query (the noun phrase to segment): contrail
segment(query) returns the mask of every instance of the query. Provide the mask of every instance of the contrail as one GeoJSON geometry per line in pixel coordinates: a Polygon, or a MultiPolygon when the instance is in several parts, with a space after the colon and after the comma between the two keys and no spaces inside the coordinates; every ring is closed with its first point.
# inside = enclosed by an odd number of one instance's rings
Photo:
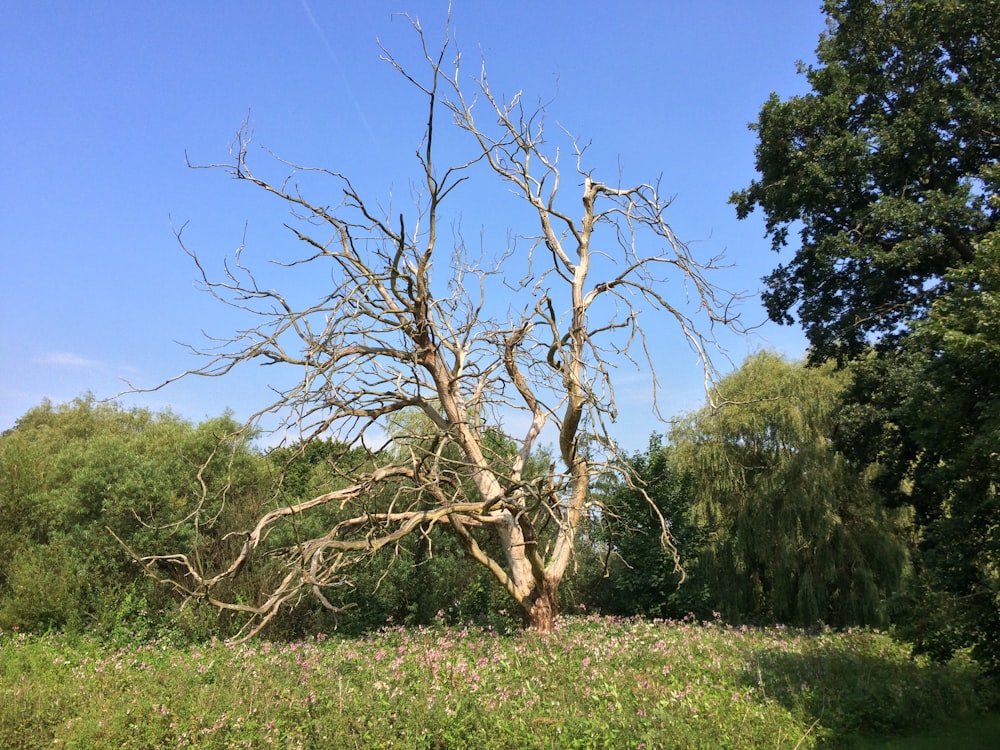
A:
{"type": "Polygon", "coordinates": [[[315,29],[328,53],[334,62],[339,73],[345,85],[348,95],[353,103],[359,117],[373,142],[377,141],[372,129],[362,110],[359,102],[353,91],[349,80],[334,49],[328,40],[324,31],[317,21],[307,1],[301,0],[301,5],[311,24],[315,29]]]}

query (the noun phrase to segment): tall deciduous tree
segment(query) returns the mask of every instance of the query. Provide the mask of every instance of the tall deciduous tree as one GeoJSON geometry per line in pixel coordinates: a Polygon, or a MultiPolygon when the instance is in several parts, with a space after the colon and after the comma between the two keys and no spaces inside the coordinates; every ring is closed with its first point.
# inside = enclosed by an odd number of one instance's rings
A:
{"type": "Polygon", "coordinates": [[[761,207],[776,250],[789,244],[789,233],[798,228],[800,243],[793,259],[769,276],[766,300],[773,319],[788,322],[797,313],[813,345],[812,359],[862,357],[840,440],[846,452],[876,467],[878,484],[889,497],[916,504],[922,535],[924,580],[947,611],[920,637],[929,649],[946,656],[954,647],[976,642],[996,667],[995,539],[991,531],[1000,523],[990,465],[1000,449],[987,415],[995,392],[986,361],[997,333],[988,323],[990,278],[1000,204],[1000,3],[996,0],[840,0],[826,2],[831,28],[818,47],[819,66],[805,69],[813,93],[783,101],[773,95],[760,112],[757,162],[761,178],[733,197],[741,217],[761,207]],[[961,323],[956,310],[971,317],[961,323]]]}
{"type": "Polygon", "coordinates": [[[878,497],[833,444],[834,417],[847,373],[789,363],[766,351],[749,358],[739,370],[723,379],[715,390],[714,403],[691,416],[671,433],[677,467],[688,474],[694,497],[694,513],[709,529],[708,552],[702,569],[711,577],[711,589],[727,617],[809,624],[819,621],[837,625],[880,622],[884,600],[896,587],[906,564],[905,514],[883,510],[878,497]]]}
{"type": "Polygon", "coordinates": [[[906,633],[921,650],[946,659],[957,649],[973,645],[976,657],[995,672],[1000,672],[1000,401],[1000,234],[995,233],[978,245],[976,262],[947,277],[954,290],[934,303],[926,319],[915,324],[897,357],[867,363],[853,387],[856,392],[843,414],[845,436],[859,454],[873,458],[876,470],[875,479],[886,495],[900,503],[912,503],[923,531],[922,557],[918,559],[918,586],[913,593],[915,611],[906,633]]]}
{"type": "Polygon", "coordinates": [[[761,177],[732,197],[741,218],[760,207],[775,251],[797,244],[794,257],[767,277],[765,299],[772,320],[790,323],[797,315],[810,339],[814,359],[859,355],[874,337],[890,345],[913,319],[924,316],[932,302],[950,289],[944,273],[974,260],[977,240],[997,226],[997,207],[988,201],[1000,182],[1000,104],[996,95],[1000,86],[1000,0],[826,0],[829,30],[821,39],[816,55],[820,64],[803,69],[813,92],[783,100],[774,95],[764,104],[755,128],[759,135],[756,164],[761,177]]]}
{"type": "Polygon", "coordinates": [[[544,106],[530,107],[520,93],[506,100],[493,91],[483,73],[468,92],[450,33],[439,50],[431,47],[417,20],[412,21],[422,48],[422,73],[386,52],[384,58],[425,100],[426,124],[418,154],[417,204],[412,214],[390,214],[345,176],[332,170],[293,167],[298,175],[322,177],[331,193],[312,199],[294,179],[268,181],[251,164],[249,130],[241,129],[229,163],[215,166],[287,204],[295,216],[289,228],[305,252],[282,263],[310,268],[312,278],[330,278],[329,288],[312,304],[298,306],[283,294],[259,283],[239,261],[221,281],[202,274],[206,287],[221,300],[259,315],[259,322],[220,345],[197,375],[222,376],[241,363],[256,362],[296,368],[298,374],[261,413],[277,414],[307,442],[333,431],[346,446],[377,445],[403,410],[421,410],[433,434],[405,443],[345,485],[269,512],[248,533],[242,550],[227,569],[211,573],[183,554],[146,558],[147,565],[176,564],[185,572],[190,594],[255,616],[257,628],[309,589],[319,596],[346,577],[353,564],[431,525],[445,526],[515,600],[533,629],[549,631],[556,615],[556,592],[570,561],[593,478],[617,465],[606,454],[615,452],[605,427],[617,416],[609,359],[647,358],[641,320],[657,310],[673,320],[700,354],[709,342],[696,323],[726,322],[728,299],[720,299],[706,275],[715,261],[699,262],[675,236],[664,218],[668,203],[654,183],[627,186],[599,180],[584,166],[585,148],[570,139],[564,144],[571,168],[559,164],[560,149],[549,141],[544,106]],[[496,178],[521,200],[521,211],[535,227],[510,235],[512,244],[496,259],[470,257],[461,238],[441,231],[454,220],[445,207],[481,173],[496,178]],[[287,575],[265,601],[246,605],[216,597],[217,586],[246,565],[273,527],[335,503],[348,514],[318,537],[301,539],[287,550],[287,575]],[[542,476],[526,475],[529,459],[547,430],[557,439],[556,459],[542,476]],[[446,131],[460,139],[447,143],[449,153],[466,152],[443,166],[438,157],[446,131]],[[554,530],[548,538],[539,533],[546,523],[554,530]],[[490,554],[489,537],[502,554],[490,554]],[[495,438],[509,424],[504,441],[495,438]],[[381,507],[368,504],[377,494],[381,507]]]}

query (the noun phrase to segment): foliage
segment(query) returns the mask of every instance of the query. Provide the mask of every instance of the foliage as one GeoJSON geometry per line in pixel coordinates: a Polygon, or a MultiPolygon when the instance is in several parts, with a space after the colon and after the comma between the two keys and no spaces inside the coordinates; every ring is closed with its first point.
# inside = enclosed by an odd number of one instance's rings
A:
{"type": "Polygon", "coordinates": [[[190,525],[170,525],[204,502],[215,513],[247,499],[246,489],[256,481],[252,459],[244,446],[219,444],[219,438],[230,433],[236,424],[227,416],[207,421],[196,427],[167,412],[155,414],[145,409],[127,409],[86,396],[57,407],[47,402],[27,412],[12,429],[0,436],[0,502],[5,523],[0,533],[0,625],[34,629],[103,627],[115,621],[122,601],[148,598],[155,605],[165,604],[163,592],[151,592],[140,568],[130,561],[115,535],[138,548],[167,544],[197,545],[197,531],[190,525]]]}
{"type": "MultiPolygon", "coordinates": [[[[356,569],[336,600],[341,611],[333,618],[308,602],[300,602],[294,612],[283,612],[267,631],[269,637],[294,637],[336,624],[338,632],[358,634],[373,631],[392,623],[410,626],[474,622],[508,630],[518,622],[516,602],[501,588],[495,587],[488,572],[480,566],[469,565],[466,551],[452,533],[435,524],[429,524],[418,533],[400,539],[392,548],[378,551],[356,569]]],[[[281,504],[291,504],[343,485],[365,462],[390,460],[384,457],[373,457],[363,450],[350,450],[335,441],[314,440],[272,450],[266,456],[282,486],[281,504]]],[[[432,429],[417,412],[404,413],[393,427],[393,452],[418,448],[431,439],[432,429]]],[[[327,509],[327,513],[296,519],[298,538],[319,534],[339,521],[337,514],[327,509]]],[[[524,475],[529,479],[545,474],[552,457],[544,447],[529,457],[524,475]]],[[[598,577],[596,559],[584,548],[575,552],[579,577],[585,581],[598,577]]],[[[560,609],[574,607],[581,595],[572,584],[560,589],[560,609]]],[[[515,451],[496,432],[492,450],[498,460],[509,459],[515,451]]],[[[384,512],[392,501],[391,494],[381,498],[368,499],[371,509],[384,512]]],[[[278,527],[272,535],[272,550],[288,544],[288,534],[278,527]]],[[[551,540],[551,527],[539,523],[539,533],[543,543],[551,540]]],[[[488,537],[484,541],[493,556],[503,554],[488,537]]],[[[591,591],[584,583],[584,598],[591,591]]],[[[453,454],[453,447],[444,450],[453,454]]]]}
{"type": "Polygon", "coordinates": [[[797,313],[813,345],[812,360],[858,358],[857,381],[847,394],[839,445],[856,461],[870,464],[877,487],[895,504],[914,504],[922,556],[910,595],[914,609],[910,631],[920,648],[943,657],[972,642],[984,663],[1000,668],[997,568],[996,431],[996,316],[994,287],[1000,170],[1000,45],[998,0],[831,0],[825,3],[831,26],[818,47],[819,66],[805,69],[813,93],[782,102],[773,95],[760,112],[757,164],[762,177],[732,198],[741,217],[760,206],[776,250],[787,245],[792,228],[799,229],[800,244],[792,261],[769,276],[766,300],[772,319],[788,322],[797,313]]]}
{"type": "Polygon", "coordinates": [[[991,695],[966,659],[942,666],[909,659],[903,649],[883,634],[855,631],[842,634],[728,627],[716,622],[655,622],[587,617],[562,621],[554,638],[501,637],[494,631],[463,627],[420,629],[391,628],[361,639],[316,638],[286,643],[174,645],[159,639],[111,648],[83,639],[0,634],[0,742],[8,748],[60,747],[115,748],[184,747],[222,748],[235,747],[576,748],[793,748],[849,746],[856,736],[905,734],[983,712],[991,695]]]}
{"type": "Polygon", "coordinates": [[[996,671],[1000,668],[1000,498],[1000,263],[1000,236],[995,233],[983,241],[974,263],[948,277],[954,292],[934,303],[926,319],[916,323],[897,357],[863,363],[854,389],[868,392],[864,401],[856,396],[844,411],[845,440],[859,456],[874,463],[883,493],[898,503],[913,503],[921,529],[920,577],[912,593],[916,610],[905,633],[917,642],[918,649],[946,658],[959,648],[975,644],[975,655],[996,671]]]}
{"type": "Polygon", "coordinates": [[[631,456],[627,476],[632,477],[633,484],[620,480],[600,492],[604,520],[597,527],[599,540],[607,559],[607,575],[593,593],[592,603],[610,614],[679,618],[692,613],[706,618],[711,611],[705,582],[706,572],[697,565],[706,543],[706,530],[691,519],[692,490],[689,482],[677,468],[670,447],[664,446],[661,435],[652,435],[646,452],[631,456]],[[683,573],[677,569],[672,556],[658,542],[661,531],[661,517],[666,519],[683,566],[683,573]]]}
{"type": "MultiPolygon", "coordinates": [[[[113,643],[166,630],[198,639],[238,632],[244,621],[239,617],[220,617],[217,610],[198,602],[182,603],[168,588],[156,587],[130,559],[125,547],[137,554],[167,544],[192,551],[206,568],[226,564],[245,529],[264,508],[285,506],[347,483],[359,466],[370,465],[374,458],[365,450],[350,450],[335,441],[317,440],[260,453],[229,437],[237,426],[228,416],[193,425],[168,412],[157,413],[98,402],[87,395],[65,405],[45,403],[29,411],[0,440],[0,505],[7,520],[0,536],[0,627],[31,631],[95,631],[113,643]],[[192,511],[199,507],[216,520],[210,525],[196,525],[192,511]]],[[[347,608],[337,618],[317,603],[281,612],[268,631],[269,637],[290,638],[335,627],[354,634],[378,629],[388,622],[417,625],[475,620],[509,628],[509,618],[497,613],[514,611],[510,598],[490,584],[487,571],[466,563],[465,552],[452,536],[433,526],[368,560],[337,600],[347,608]]],[[[342,518],[333,507],[322,513],[290,518],[273,529],[267,540],[267,555],[227,584],[232,598],[247,601],[260,596],[283,577],[281,555],[299,539],[321,533],[342,518]]],[[[539,472],[549,461],[542,451],[535,459],[539,472]]],[[[564,604],[571,607],[571,590],[567,588],[564,604]]]]}
{"type": "Polygon", "coordinates": [[[834,418],[848,374],[830,367],[812,368],[790,363],[771,353],[761,352],[749,358],[739,370],[720,381],[713,394],[715,403],[687,417],[671,433],[678,468],[690,478],[696,519],[707,526],[709,536],[704,567],[711,574],[710,588],[728,617],[805,624],[821,621],[833,625],[866,624],[883,622],[883,601],[896,587],[906,566],[905,511],[886,511],[867,482],[833,445],[834,418]]]}
{"type": "Polygon", "coordinates": [[[803,70],[813,92],[783,101],[773,94],[762,108],[758,122],[757,168],[761,177],[732,198],[741,217],[761,207],[775,251],[787,246],[792,230],[800,233],[794,258],[768,276],[765,300],[772,320],[789,323],[796,314],[810,339],[813,359],[857,356],[874,337],[890,344],[939,297],[951,290],[943,274],[974,260],[976,241],[997,226],[997,206],[990,201],[999,181],[1000,136],[996,124],[1000,119],[1000,38],[996,21],[1000,14],[999,0],[826,0],[829,29],[817,48],[818,66],[803,70]]]}

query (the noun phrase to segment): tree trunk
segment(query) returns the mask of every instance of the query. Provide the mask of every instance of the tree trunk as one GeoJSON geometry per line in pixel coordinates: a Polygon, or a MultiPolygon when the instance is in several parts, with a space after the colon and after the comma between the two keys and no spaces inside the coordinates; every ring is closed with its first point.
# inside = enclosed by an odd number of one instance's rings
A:
{"type": "Polygon", "coordinates": [[[558,581],[545,580],[533,596],[527,609],[526,618],[530,630],[536,632],[545,634],[553,632],[558,607],[557,596],[558,581]]]}

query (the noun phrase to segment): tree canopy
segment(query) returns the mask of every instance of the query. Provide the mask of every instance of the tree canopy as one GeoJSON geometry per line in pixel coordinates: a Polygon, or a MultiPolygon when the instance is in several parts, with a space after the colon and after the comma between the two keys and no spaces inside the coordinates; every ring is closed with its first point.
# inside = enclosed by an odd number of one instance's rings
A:
{"type": "Polygon", "coordinates": [[[884,603],[900,580],[906,565],[905,512],[886,511],[866,481],[832,444],[835,416],[847,376],[828,367],[812,368],[786,362],[775,354],[761,352],[749,358],[740,369],[722,380],[714,391],[714,403],[689,416],[671,432],[676,468],[689,478],[693,518],[707,528],[706,569],[711,574],[710,587],[720,609],[728,618],[811,624],[821,620],[832,625],[884,623],[884,603]]]}
{"type": "Polygon", "coordinates": [[[607,573],[596,593],[596,602],[607,612],[626,615],[639,614],[680,619],[692,613],[706,617],[710,614],[706,585],[708,576],[698,563],[705,546],[707,533],[704,525],[696,524],[692,517],[692,487],[687,475],[678,467],[673,447],[665,444],[661,435],[652,435],[646,451],[629,457],[629,471],[635,481],[616,481],[609,487],[597,487],[605,517],[596,529],[607,573]],[[661,530],[662,519],[666,519],[683,567],[683,573],[677,570],[672,556],[657,543],[661,530]]]}
{"type": "Polygon", "coordinates": [[[788,324],[797,317],[808,335],[814,359],[857,357],[873,339],[890,346],[910,322],[925,315],[933,302],[951,288],[945,273],[975,260],[977,241],[997,226],[998,206],[991,200],[1000,182],[1000,104],[997,94],[1000,83],[1000,0],[827,0],[828,29],[817,49],[818,65],[803,68],[812,92],[784,100],[773,94],[763,106],[757,124],[756,168],[761,176],[731,198],[742,218],[760,207],[775,251],[791,245],[795,255],[766,278],[765,302],[771,319],[788,324]]]}
{"type": "Polygon", "coordinates": [[[906,633],[921,650],[947,658],[959,647],[974,646],[977,657],[995,671],[1000,671],[1000,497],[1000,237],[996,233],[979,243],[976,262],[946,277],[954,291],[934,302],[926,318],[916,323],[897,357],[864,363],[843,411],[844,441],[854,454],[872,463],[874,480],[884,495],[896,504],[913,504],[922,529],[922,554],[918,561],[918,587],[912,592],[915,611],[906,633]]]}
{"type": "Polygon", "coordinates": [[[245,441],[221,441],[239,425],[227,415],[193,425],[169,412],[155,413],[145,409],[127,409],[86,396],[56,407],[47,402],[25,413],[13,428],[0,436],[0,507],[5,521],[0,532],[0,626],[26,628],[82,628],[99,624],[106,626],[126,597],[163,601],[149,591],[140,569],[131,562],[116,537],[140,549],[156,549],[166,544],[194,550],[209,559],[215,538],[182,521],[201,511],[206,518],[226,516],[215,529],[224,533],[227,521],[241,523],[240,512],[254,513],[262,499],[262,474],[245,441]]]}
{"type": "MultiPolygon", "coordinates": [[[[167,635],[195,639],[237,634],[248,618],[175,595],[184,582],[168,578],[158,587],[129,557],[126,548],[145,553],[171,548],[209,567],[225,567],[239,551],[247,528],[263,513],[345,485],[359,466],[369,465],[373,457],[364,449],[347,450],[336,441],[318,440],[266,450],[245,439],[230,439],[241,427],[228,414],[193,424],[171,412],[131,408],[85,395],[65,404],[42,403],[26,412],[13,427],[0,435],[0,511],[5,521],[0,533],[0,627],[6,630],[90,632],[112,640],[167,635]]],[[[339,594],[344,604],[335,617],[316,601],[305,601],[272,619],[271,638],[292,638],[336,628],[349,634],[381,628],[388,622],[425,625],[435,621],[481,621],[507,628],[514,619],[498,613],[512,608],[505,591],[489,584],[489,571],[467,564],[460,543],[440,528],[430,527],[371,557],[339,594]]],[[[334,506],[273,528],[256,561],[217,593],[237,601],[253,601],[268,594],[284,578],[283,553],[299,540],[323,533],[345,516],[334,506]]],[[[372,498],[373,507],[391,497],[372,498]]]]}

